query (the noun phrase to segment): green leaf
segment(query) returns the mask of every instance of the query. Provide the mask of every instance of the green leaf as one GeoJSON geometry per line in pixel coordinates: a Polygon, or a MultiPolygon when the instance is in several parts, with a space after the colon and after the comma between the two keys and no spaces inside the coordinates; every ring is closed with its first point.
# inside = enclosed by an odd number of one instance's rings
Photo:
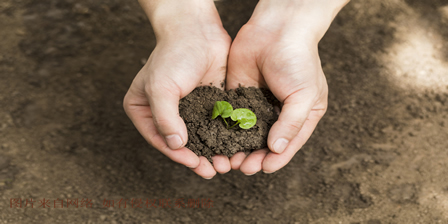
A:
{"type": "Polygon", "coordinates": [[[230,103],[229,103],[225,101],[216,101],[213,110],[212,115],[212,119],[214,119],[220,115],[223,118],[227,118],[231,116],[233,111],[233,108],[230,103]]]}
{"type": "Polygon", "coordinates": [[[234,110],[231,116],[231,119],[234,121],[239,121],[239,126],[243,129],[248,129],[252,127],[256,124],[257,119],[255,114],[250,110],[245,108],[240,108],[234,110]]]}

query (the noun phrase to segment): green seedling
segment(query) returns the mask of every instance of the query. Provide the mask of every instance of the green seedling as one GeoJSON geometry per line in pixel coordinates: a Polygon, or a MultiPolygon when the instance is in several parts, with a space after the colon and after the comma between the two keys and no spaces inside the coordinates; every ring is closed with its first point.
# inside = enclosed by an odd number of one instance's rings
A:
{"type": "Polygon", "coordinates": [[[239,126],[243,129],[248,129],[254,126],[256,122],[256,115],[251,111],[249,109],[241,108],[233,110],[233,107],[228,102],[224,101],[217,101],[214,106],[212,114],[212,119],[214,119],[219,116],[221,116],[224,121],[228,130],[239,124],[239,126]],[[231,117],[232,120],[237,122],[235,124],[230,127],[229,127],[228,123],[225,118],[229,118],[227,117],[231,117]]]}
{"type": "Polygon", "coordinates": [[[245,108],[241,108],[234,110],[232,113],[231,118],[233,121],[237,121],[238,122],[233,125],[234,126],[229,127],[232,128],[238,124],[239,124],[239,127],[243,129],[248,129],[252,127],[256,124],[257,119],[255,114],[250,110],[245,108]]]}
{"type": "Polygon", "coordinates": [[[227,129],[229,126],[225,118],[227,118],[231,116],[233,111],[233,108],[231,104],[225,101],[217,101],[214,106],[212,114],[212,119],[214,119],[220,115],[226,124],[227,129]]]}

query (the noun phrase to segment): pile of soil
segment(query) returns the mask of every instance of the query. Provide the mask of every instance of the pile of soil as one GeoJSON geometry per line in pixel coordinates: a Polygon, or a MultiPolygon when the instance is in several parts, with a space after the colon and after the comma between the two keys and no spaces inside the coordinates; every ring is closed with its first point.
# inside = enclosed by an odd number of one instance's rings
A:
{"type": "MultiPolygon", "coordinates": [[[[224,91],[215,87],[207,86],[197,88],[181,100],[179,108],[180,112],[180,116],[184,119],[188,130],[188,142],[185,146],[200,156],[204,156],[211,161],[211,157],[217,154],[222,154],[230,157],[239,152],[250,152],[258,149],[267,148],[267,138],[270,128],[278,117],[278,113],[276,109],[280,104],[269,90],[252,87],[242,87],[232,90],[224,91]],[[227,129],[223,120],[220,116],[215,119],[211,118],[214,105],[216,101],[226,101],[230,103],[234,109],[241,108],[245,108],[249,109],[255,113],[257,117],[257,122],[251,129],[242,129],[237,126],[231,129],[227,129]]],[[[227,118],[228,125],[233,125],[235,122],[227,118]]]]}

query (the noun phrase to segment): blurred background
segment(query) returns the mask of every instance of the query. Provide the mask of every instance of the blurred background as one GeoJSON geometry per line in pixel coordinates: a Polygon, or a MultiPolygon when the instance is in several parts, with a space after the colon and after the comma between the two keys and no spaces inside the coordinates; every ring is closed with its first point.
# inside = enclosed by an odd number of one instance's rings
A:
{"type": "MultiPolygon", "coordinates": [[[[360,0],[349,3],[339,14],[319,45],[322,64],[329,86],[329,109],[309,141],[285,168],[271,175],[260,173],[248,177],[237,171],[217,176],[211,180],[204,180],[182,165],[176,164],[148,145],[136,130],[122,109],[122,100],[132,80],[156,45],[153,32],[137,1],[117,0],[38,0],[1,0],[0,8],[0,223],[307,223],[339,223],[362,224],[401,223],[448,223],[448,28],[448,0],[360,0]],[[53,200],[80,199],[92,200],[92,208],[54,208],[53,200]],[[158,207],[131,208],[131,199],[157,200],[158,207]],[[189,199],[210,199],[213,207],[194,208],[188,205],[189,199]],[[11,208],[11,199],[22,199],[22,208],[11,208]],[[103,206],[104,199],[116,201],[115,208],[103,206]],[[174,202],[179,199],[185,201],[186,208],[176,208],[174,202]],[[162,200],[170,199],[171,208],[159,207],[162,200]],[[38,207],[43,199],[50,200],[50,208],[38,207]],[[35,201],[34,208],[24,207],[26,199],[35,201]],[[127,208],[117,206],[120,199],[128,200],[127,208]]],[[[257,2],[253,0],[227,0],[216,2],[225,27],[232,37],[249,18],[257,2]]]]}

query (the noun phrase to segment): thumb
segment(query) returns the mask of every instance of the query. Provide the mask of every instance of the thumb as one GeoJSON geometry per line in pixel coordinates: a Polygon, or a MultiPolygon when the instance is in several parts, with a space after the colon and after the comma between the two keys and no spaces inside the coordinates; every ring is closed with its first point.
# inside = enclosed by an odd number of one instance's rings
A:
{"type": "Polygon", "coordinates": [[[148,98],[153,118],[153,122],[159,133],[164,139],[169,148],[174,149],[178,149],[184,147],[188,139],[187,129],[185,124],[183,120],[179,115],[179,109],[178,109],[180,97],[179,94],[175,94],[169,91],[157,91],[152,94],[148,94],[148,98]]]}
{"type": "Polygon", "coordinates": [[[296,92],[286,98],[283,105],[278,119],[273,125],[270,130],[268,138],[268,145],[271,150],[276,153],[282,153],[286,148],[292,140],[292,139],[296,137],[308,117],[313,105],[312,97],[308,97],[303,95],[296,92]]]}

